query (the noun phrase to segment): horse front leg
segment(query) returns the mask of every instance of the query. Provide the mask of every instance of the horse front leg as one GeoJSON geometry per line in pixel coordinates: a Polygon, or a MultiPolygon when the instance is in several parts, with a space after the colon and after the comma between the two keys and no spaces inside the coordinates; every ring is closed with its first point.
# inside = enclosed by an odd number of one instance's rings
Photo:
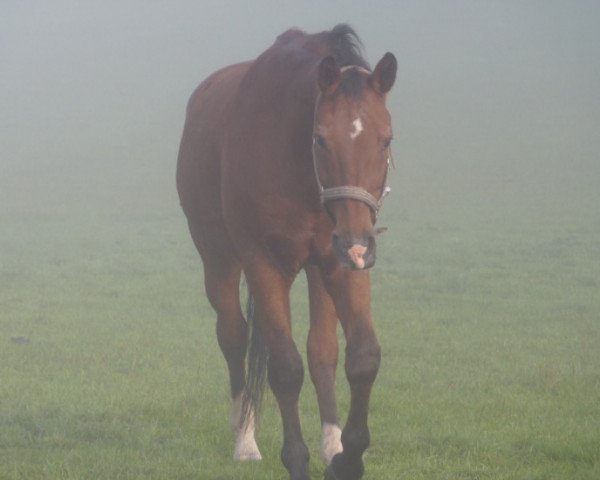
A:
{"type": "Polygon", "coordinates": [[[308,471],[309,453],[302,435],[298,407],[298,402],[304,376],[304,369],[301,357],[292,337],[290,313],[289,294],[292,281],[284,276],[267,262],[255,260],[252,265],[246,272],[251,293],[255,302],[255,322],[263,336],[268,352],[267,370],[269,385],[276,398],[281,414],[284,438],[281,454],[282,461],[289,473],[291,480],[310,480],[308,471]]]}
{"type": "Polygon", "coordinates": [[[333,480],[358,480],[363,476],[364,468],[362,457],[370,442],[370,435],[368,427],[368,410],[371,390],[379,369],[381,352],[373,327],[370,305],[370,277],[368,271],[354,271],[338,268],[333,274],[325,277],[325,283],[334,301],[346,339],[346,348],[345,371],[350,388],[351,398],[349,414],[341,436],[343,451],[334,456],[328,470],[328,477],[333,480]]]}

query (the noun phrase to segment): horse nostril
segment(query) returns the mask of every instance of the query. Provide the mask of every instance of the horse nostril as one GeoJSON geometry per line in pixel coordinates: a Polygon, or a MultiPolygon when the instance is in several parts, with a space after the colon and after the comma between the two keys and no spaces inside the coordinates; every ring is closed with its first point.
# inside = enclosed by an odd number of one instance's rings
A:
{"type": "Polygon", "coordinates": [[[376,258],[376,241],[374,237],[373,236],[371,243],[369,253],[369,259],[368,264],[369,262],[369,267],[371,267],[375,264],[376,258]]]}
{"type": "Polygon", "coordinates": [[[338,235],[337,234],[333,234],[332,237],[332,243],[334,247],[339,247],[340,245],[340,239],[338,235]]]}

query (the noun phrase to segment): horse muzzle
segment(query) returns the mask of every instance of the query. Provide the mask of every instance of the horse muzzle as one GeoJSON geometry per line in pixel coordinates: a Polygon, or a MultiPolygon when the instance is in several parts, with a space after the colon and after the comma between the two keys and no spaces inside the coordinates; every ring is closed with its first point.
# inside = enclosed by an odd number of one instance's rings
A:
{"type": "Polygon", "coordinates": [[[334,234],[332,238],[332,245],[335,253],[341,264],[355,270],[361,270],[370,268],[375,264],[376,256],[376,244],[374,235],[368,235],[362,238],[352,237],[347,237],[334,234]]]}

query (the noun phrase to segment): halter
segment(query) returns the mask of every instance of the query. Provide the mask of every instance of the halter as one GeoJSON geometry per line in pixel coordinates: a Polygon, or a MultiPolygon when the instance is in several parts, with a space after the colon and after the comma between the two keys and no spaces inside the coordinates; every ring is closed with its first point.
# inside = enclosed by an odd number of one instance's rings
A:
{"type": "MultiPolygon", "coordinates": [[[[386,172],[383,183],[382,195],[377,199],[365,189],[359,186],[341,186],[324,188],[320,180],[315,153],[315,139],[313,138],[312,154],[313,156],[313,165],[315,176],[319,191],[321,205],[326,205],[329,201],[341,199],[351,199],[363,202],[368,205],[374,214],[375,218],[377,218],[385,198],[391,189],[387,184],[387,178],[391,163],[391,150],[389,146],[387,150],[388,155],[386,172]]],[[[365,68],[357,65],[347,65],[340,68],[341,73],[351,69],[354,69],[364,74],[370,75],[372,73],[365,68]]]]}
{"type": "Polygon", "coordinates": [[[388,146],[387,168],[383,183],[382,195],[378,199],[361,186],[341,186],[325,188],[322,184],[320,180],[315,152],[315,141],[313,138],[313,146],[312,150],[313,158],[313,166],[320,197],[320,203],[325,206],[329,201],[343,199],[351,199],[363,202],[370,207],[376,218],[379,216],[379,212],[383,204],[384,199],[391,190],[387,183],[387,178],[391,163],[391,150],[388,146]]]}
{"type": "Polygon", "coordinates": [[[357,65],[347,65],[340,68],[340,72],[342,73],[348,70],[353,69],[354,69],[362,73],[364,73],[370,76],[372,72],[365,68],[357,65]]]}

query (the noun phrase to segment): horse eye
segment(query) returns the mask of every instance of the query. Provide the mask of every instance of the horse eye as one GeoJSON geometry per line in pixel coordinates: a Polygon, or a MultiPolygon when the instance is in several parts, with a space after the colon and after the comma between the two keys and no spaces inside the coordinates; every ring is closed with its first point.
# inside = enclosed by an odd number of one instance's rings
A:
{"type": "Polygon", "coordinates": [[[386,138],[383,143],[383,150],[387,150],[390,147],[392,139],[390,136],[390,138],[386,138]]]}
{"type": "Polygon", "coordinates": [[[320,148],[325,149],[326,147],[326,142],[323,136],[316,134],[314,136],[314,144],[318,146],[320,148]]]}

